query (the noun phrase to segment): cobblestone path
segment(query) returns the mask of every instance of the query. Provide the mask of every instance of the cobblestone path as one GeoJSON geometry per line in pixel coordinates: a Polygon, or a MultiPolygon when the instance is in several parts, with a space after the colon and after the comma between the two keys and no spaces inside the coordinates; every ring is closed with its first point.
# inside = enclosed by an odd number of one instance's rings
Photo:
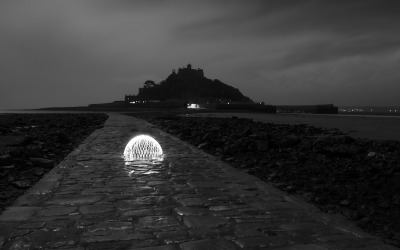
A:
{"type": "Polygon", "coordinates": [[[382,243],[344,220],[320,212],[315,207],[282,192],[256,178],[240,172],[207,154],[155,128],[141,120],[117,114],[111,114],[104,127],[96,131],[38,183],[16,201],[14,205],[6,209],[0,217],[0,246],[4,249],[154,249],[158,250],[189,249],[279,249],[292,250],[312,249],[316,250],[331,249],[398,249],[382,243]],[[166,158],[160,163],[126,165],[122,157],[124,147],[132,137],[139,134],[147,134],[152,136],[160,143],[166,158]]]}

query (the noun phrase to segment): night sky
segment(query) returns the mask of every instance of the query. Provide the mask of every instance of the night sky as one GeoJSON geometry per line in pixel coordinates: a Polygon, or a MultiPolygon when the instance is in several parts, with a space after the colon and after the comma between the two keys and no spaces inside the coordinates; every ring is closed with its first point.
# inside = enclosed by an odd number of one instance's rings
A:
{"type": "Polygon", "coordinates": [[[267,104],[318,104],[333,103],[338,106],[349,105],[400,105],[400,0],[200,0],[142,0],[0,0],[0,109],[77,106],[122,100],[125,94],[137,94],[138,89],[147,80],[158,82],[165,79],[174,68],[184,67],[189,62],[196,68],[202,68],[208,78],[220,80],[237,88],[255,101],[263,101],[267,104]]]}

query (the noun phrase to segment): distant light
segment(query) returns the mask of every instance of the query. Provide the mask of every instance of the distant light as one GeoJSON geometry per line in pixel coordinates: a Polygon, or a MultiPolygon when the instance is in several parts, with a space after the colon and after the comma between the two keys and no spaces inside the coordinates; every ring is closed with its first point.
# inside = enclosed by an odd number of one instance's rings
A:
{"type": "Polygon", "coordinates": [[[187,108],[192,109],[198,109],[201,107],[197,104],[188,104],[187,108]]]}
{"type": "Polygon", "coordinates": [[[159,143],[155,139],[150,136],[146,135],[140,135],[131,139],[124,149],[124,157],[126,161],[145,160],[163,160],[163,152],[161,147],[159,143]]]}
{"type": "Polygon", "coordinates": [[[228,104],[230,104],[229,101],[228,104]]]}
{"type": "Polygon", "coordinates": [[[134,104],[135,104],[135,101],[132,101],[129,103],[134,104]]]}

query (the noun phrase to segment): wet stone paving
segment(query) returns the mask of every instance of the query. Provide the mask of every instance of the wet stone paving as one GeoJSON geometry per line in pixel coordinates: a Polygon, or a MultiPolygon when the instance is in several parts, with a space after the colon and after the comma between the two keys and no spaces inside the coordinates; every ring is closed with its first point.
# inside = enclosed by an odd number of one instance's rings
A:
{"type": "Polygon", "coordinates": [[[110,114],[105,126],[92,134],[56,167],[0,215],[0,245],[2,249],[144,249],[167,250],[181,249],[185,250],[206,249],[283,249],[287,250],[362,249],[397,249],[364,232],[349,222],[321,212],[315,207],[276,189],[256,178],[241,172],[188,144],[155,128],[141,120],[118,114],[110,114]],[[157,162],[143,162],[125,163],[123,156],[124,148],[131,138],[140,134],[150,135],[159,142],[164,152],[164,160],[157,162]]]}

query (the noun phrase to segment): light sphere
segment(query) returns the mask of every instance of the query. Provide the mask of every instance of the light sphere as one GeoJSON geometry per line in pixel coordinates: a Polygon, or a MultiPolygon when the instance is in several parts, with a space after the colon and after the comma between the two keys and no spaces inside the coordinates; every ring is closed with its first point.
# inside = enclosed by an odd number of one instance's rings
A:
{"type": "Polygon", "coordinates": [[[163,160],[163,152],[161,147],[159,143],[155,139],[150,136],[146,135],[140,135],[131,139],[125,148],[124,153],[124,157],[126,161],[147,160],[163,160]]]}

